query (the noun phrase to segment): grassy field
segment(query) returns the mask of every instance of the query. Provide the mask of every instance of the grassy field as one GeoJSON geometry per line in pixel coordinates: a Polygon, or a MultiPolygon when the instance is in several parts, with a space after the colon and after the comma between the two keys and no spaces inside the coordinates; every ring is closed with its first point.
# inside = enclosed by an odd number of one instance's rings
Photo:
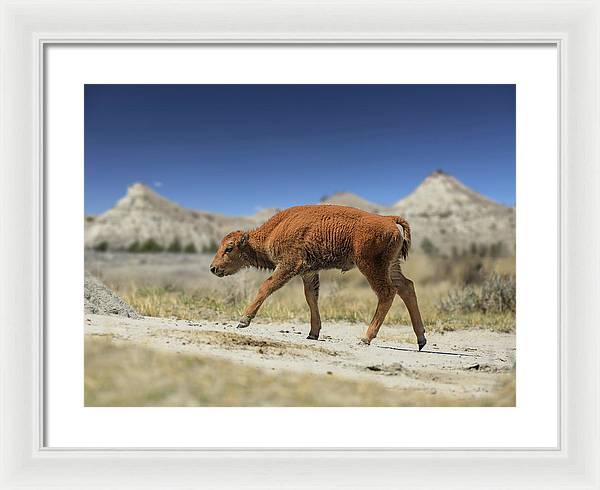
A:
{"type": "Polygon", "coordinates": [[[117,344],[111,336],[99,337],[87,337],[85,342],[85,406],[331,406],[515,406],[515,383],[514,372],[503,374],[498,381],[498,388],[494,394],[485,397],[441,396],[414,389],[390,389],[375,381],[358,381],[331,375],[279,371],[275,373],[207,356],[177,354],[125,343],[117,344]]]}
{"type": "MultiPolygon", "coordinates": [[[[403,267],[405,275],[414,280],[422,314],[428,330],[452,330],[464,328],[481,327],[501,332],[513,332],[515,328],[515,257],[491,258],[468,257],[449,259],[414,253],[403,267]]],[[[126,274],[108,276],[105,281],[142,315],[195,320],[199,319],[234,320],[238,318],[268,273],[245,269],[236,275],[221,279],[210,277],[187,283],[163,276],[156,280],[137,280],[126,274]]],[[[325,271],[321,273],[320,311],[323,320],[340,320],[368,323],[375,310],[376,298],[363,276],[355,269],[343,274],[338,271],[325,271]]],[[[259,312],[259,317],[272,320],[287,320],[296,319],[308,321],[309,315],[300,278],[296,278],[268,299],[259,312]]],[[[401,299],[397,298],[386,319],[387,324],[408,324],[410,320],[401,299]]]]}

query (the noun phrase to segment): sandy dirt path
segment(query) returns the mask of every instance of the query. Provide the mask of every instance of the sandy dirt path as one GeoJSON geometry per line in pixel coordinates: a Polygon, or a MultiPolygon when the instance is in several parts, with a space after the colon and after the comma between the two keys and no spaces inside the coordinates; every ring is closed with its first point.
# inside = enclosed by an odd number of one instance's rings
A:
{"type": "Polygon", "coordinates": [[[418,352],[411,328],[407,326],[384,326],[380,335],[370,346],[359,345],[358,339],[364,329],[363,325],[341,322],[323,324],[320,341],[307,340],[308,325],[297,322],[280,322],[268,323],[257,320],[247,329],[236,329],[237,322],[202,322],[146,317],[135,319],[113,316],[85,314],[85,333],[89,336],[111,336],[117,341],[173,352],[216,357],[270,371],[310,372],[381,383],[390,388],[408,388],[434,394],[463,395],[479,397],[491,393],[496,389],[499,379],[512,372],[515,365],[515,335],[476,329],[428,334],[428,343],[422,352],[418,352]]]}

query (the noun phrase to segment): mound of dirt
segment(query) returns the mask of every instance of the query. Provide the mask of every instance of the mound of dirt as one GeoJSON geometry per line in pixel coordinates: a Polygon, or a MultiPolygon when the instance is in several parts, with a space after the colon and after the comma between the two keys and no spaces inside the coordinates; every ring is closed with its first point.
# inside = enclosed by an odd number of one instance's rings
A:
{"type": "Polygon", "coordinates": [[[140,318],[140,316],[134,309],[108,288],[97,278],[86,272],[84,283],[84,311],[87,313],[104,315],[109,314],[118,315],[131,318],[140,318]]]}

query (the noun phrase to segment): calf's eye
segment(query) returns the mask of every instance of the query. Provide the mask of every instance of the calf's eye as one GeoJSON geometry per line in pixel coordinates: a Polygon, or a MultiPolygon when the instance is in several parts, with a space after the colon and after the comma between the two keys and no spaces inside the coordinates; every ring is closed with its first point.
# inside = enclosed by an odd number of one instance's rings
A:
{"type": "Polygon", "coordinates": [[[233,247],[227,247],[226,249],[225,247],[224,253],[230,253],[233,249],[233,247]]]}

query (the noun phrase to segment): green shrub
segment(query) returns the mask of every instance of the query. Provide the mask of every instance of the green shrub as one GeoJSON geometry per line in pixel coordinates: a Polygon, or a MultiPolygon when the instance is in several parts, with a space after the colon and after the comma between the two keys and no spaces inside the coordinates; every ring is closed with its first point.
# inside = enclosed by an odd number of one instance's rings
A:
{"type": "Polygon", "coordinates": [[[197,250],[194,244],[192,243],[189,244],[184,247],[183,252],[189,254],[193,254],[197,253],[197,250]]]}
{"type": "Polygon", "coordinates": [[[439,252],[437,248],[429,238],[425,238],[421,243],[421,247],[424,253],[429,256],[434,256],[438,255],[439,252]]]}
{"type": "Polygon", "coordinates": [[[183,249],[181,243],[178,238],[175,238],[168,247],[166,251],[173,253],[181,253],[183,249]]]}
{"type": "Polygon", "coordinates": [[[140,250],[140,246],[139,241],[136,240],[127,247],[127,251],[131,253],[138,253],[140,250]]]}
{"type": "Polygon", "coordinates": [[[493,257],[501,257],[506,255],[506,250],[504,242],[500,241],[498,241],[490,246],[490,256],[493,257]]]}
{"type": "Polygon", "coordinates": [[[476,312],[491,313],[516,312],[516,282],[514,276],[505,276],[493,273],[479,286],[468,286],[450,293],[440,301],[438,307],[440,311],[448,313],[463,313],[476,312]]]}
{"type": "Polygon", "coordinates": [[[209,242],[202,247],[202,252],[205,253],[215,253],[218,249],[219,248],[219,244],[215,239],[211,239],[209,242]]]}
{"type": "Polygon", "coordinates": [[[470,285],[483,283],[486,278],[486,271],[483,262],[478,258],[467,257],[462,262],[460,267],[458,267],[457,276],[459,284],[470,285]]]}
{"type": "Polygon", "coordinates": [[[108,250],[109,246],[108,242],[106,241],[101,241],[92,248],[96,251],[102,252],[106,252],[108,250]]]}
{"type": "Polygon", "coordinates": [[[141,244],[139,248],[139,252],[144,253],[155,253],[162,252],[164,251],[164,247],[159,244],[153,238],[149,238],[141,244]]]}

